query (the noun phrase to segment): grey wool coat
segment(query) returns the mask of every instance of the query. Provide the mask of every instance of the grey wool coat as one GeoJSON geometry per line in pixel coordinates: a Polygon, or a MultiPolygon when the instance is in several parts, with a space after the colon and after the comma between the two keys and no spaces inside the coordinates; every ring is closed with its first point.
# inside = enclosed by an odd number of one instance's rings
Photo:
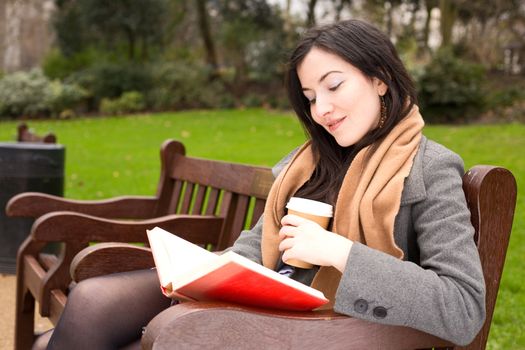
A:
{"type": "MultiPolygon", "coordinates": [[[[335,298],[334,310],[346,315],[378,323],[406,326],[432,334],[460,345],[468,344],[475,337],[482,325],[485,317],[485,286],[478,252],[473,240],[474,230],[470,222],[470,215],[462,188],[463,162],[459,156],[442,146],[423,137],[409,176],[405,179],[400,208],[395,220],[394,234],[396,243],[404,252],[404,260],[399,259],[356,242],[352,247],[335,298]]],[[[262,218],[251,230],[243,231],[231,249],[236,252],[261,264],[261,248],[262,218]]],[[[306,270],[298,269],[291,278],[309,285],[318,269],[306,270]]],[[[291,159],[294,151],[273,167],[274,175],[278,174],[291,159]]]]}

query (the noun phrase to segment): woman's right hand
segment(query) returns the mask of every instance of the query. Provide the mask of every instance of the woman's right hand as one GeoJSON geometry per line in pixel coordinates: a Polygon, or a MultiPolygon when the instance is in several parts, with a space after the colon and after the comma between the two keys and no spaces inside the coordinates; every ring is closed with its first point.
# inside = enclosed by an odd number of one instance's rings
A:
{"type": "Polygon", "coordinates": [[[330,231],[323,229],[320,225],[315,222],[299,216],[290,214],[283,217],[281,221],[282,226],[279,235],[282,240],[279,246],[279,250],[284,252],[282,257],[284,262],[290,259],[298,259],[315,265],[324,266],[333,266],[341,272],[344,271],[350,250],[353,244],[351,240],[330,231]]]}

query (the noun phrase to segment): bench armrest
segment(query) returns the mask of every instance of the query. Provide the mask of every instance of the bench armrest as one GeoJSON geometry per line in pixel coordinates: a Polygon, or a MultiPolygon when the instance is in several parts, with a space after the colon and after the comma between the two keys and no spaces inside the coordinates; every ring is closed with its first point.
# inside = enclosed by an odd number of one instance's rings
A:
{"type": "Polygon", "coordinates": [[[102,243],[90,246],[84,249],[77,254],[72,261],[70,268],[70,273],[73,281],[78,282],[88,278],[119,272],[131,271],[135,270],[151,268],[155,266],[152,254],[150,248],[124,243],[119,243],[110,242],[106,243],[102,243]]]}
{"type": "Polygon", "coordinates": [[[146,230],[158,226],[178,235],[197,244],[211,243],[219,238],[224,219],[220,217],[195,215],[169,215],[152,219],[136,221],[116,220],[107,219],[74,212],[52,212],[39,217],[33,225],[30,236],[32,241],[41,242],[131,242],[147,242],[146,230]]]}
{"type": "Polygon", "coordinates": [[[407,327],[383,325],[341,315],[332,311],[292,312],[261,309],[224,303],[198,302],[183,302],[162,312],[150,321],[142,338],[142,348],[158,350],[200,348],[212,341],[216,348],[227,348],[235,344],[235,348],[252,348],[255,343],[262,348],[275,349],[417,349],[439,346],[451,346],[451,344],[434,336],[407,327]]]}
{"type": "MultiPolygon", "coordinates": [[[[153,256],[150,248],[127,243],[108,242],[89,246],[78,253],[71,262],[70,273],[73,281],[78,282],[88,278],[119,272],[123,272],[151,268],[155,266],[153,256]]],[[[217,251],[213,252],[219,255],[223,252],[217,251]]]]}
{"type": "Polygon", "coordinates": [[[6,212],[8,216],[13,216],[38,217],[50,212],[57,211],[69,211],[82,213],[100,217],[115,218],[132,218],[141,219],[153,217],[157,203],[157,198],[150,196],[123,196],[102,200],[78,200],[66,199],[62,197],[36,192],[25,192],[12,197],[8,202],[6,206],[6,212]]]}

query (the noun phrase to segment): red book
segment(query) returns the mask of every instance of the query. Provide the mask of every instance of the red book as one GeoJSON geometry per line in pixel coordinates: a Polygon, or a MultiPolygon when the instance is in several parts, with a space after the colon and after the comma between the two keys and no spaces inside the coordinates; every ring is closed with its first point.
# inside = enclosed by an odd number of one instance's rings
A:
{"type": "Polygon", "coordinates": [[[213,301],[223,301],[241,304],[275,309],[305,311],[314,309],[329,302],[321,292],[269,269],[231,251],[221,255],[217,255],[157,227],[147,232],[158,273],[163,293],[172,298],[184,300],[213,301]]]}

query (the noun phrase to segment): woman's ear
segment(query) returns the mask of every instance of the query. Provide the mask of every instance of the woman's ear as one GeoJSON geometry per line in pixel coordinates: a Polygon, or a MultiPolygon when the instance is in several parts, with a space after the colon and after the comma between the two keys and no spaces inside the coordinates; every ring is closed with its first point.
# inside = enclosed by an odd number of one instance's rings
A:
{"type": "Polygon", "coordinates": [[[386,93],[388,89],[388,86],[381,80],[377,78],[373,78],[374,84],[374,85],[379,96],[384,96],[386,93]]]}

